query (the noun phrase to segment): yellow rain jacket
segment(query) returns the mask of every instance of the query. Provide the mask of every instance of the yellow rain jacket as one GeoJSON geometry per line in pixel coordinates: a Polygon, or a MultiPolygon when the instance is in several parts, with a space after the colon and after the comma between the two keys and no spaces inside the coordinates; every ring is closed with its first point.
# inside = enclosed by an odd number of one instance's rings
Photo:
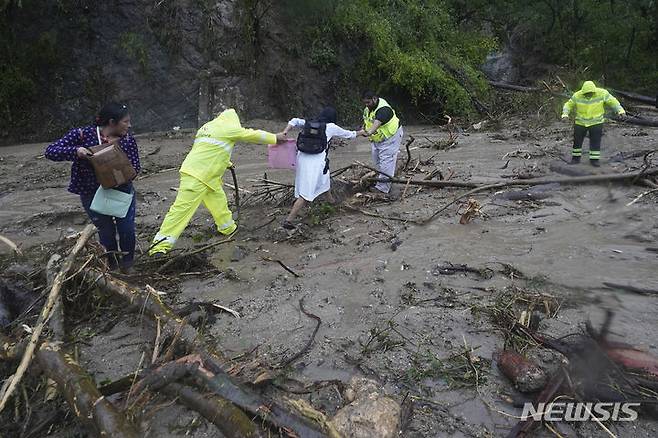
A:
{"type": "Polygon", "coordinates": [[[180,183],[178,193],[153,241],[149,254],[166,253],[172,248],[187,226],[201,203],[209,210],[220,233],[226,235],[233,233],[237,227],[229,208],[227,199],[222,187],[222,179],[226,170],[231,164],[230,159],[235,143],[239,141],[251,143],[275,144],[277,139],[275,134],[259,130],[246,129],[241,126],[238,116],[234,109],[228,109],[213,120],[207,123],[198,130],[193,146],[180,168],[180,183]]]}
{"type": "Polygon", "coordinates": [[[377,109],[371,111],[367,106],[364,110],[363,117],[365,130],[369,130],[374,123],[377,110],[384,107],[389,107],[393,112],[393,118],[386,123],[380,126],[369,138],[372,142],[379,143],[393,136],[397,131],[399,127],[399,120],[392,108],[383,98],[379,98],[377,109]]]}
{"type": "Polygon", "coordinates": [[[575,124],[586,127],[604,123],[604,118],[606,106],[616,113],[615,114],[620,115],[625,114],[625,111],[617,99],[606,90],[601,88],[597,88],[592,81],[586,81],[581,89],[575,93],[564,105],[562,115],[563,118],[569,117],[572,112],[575,111],[575,124]],[[589,99],[584,95],[588,93],[594,93],[589,99]]]}
{"type": "Polygon", "coordinates": [[[222,182],[222,177],[225,171],[231,164],[230,159],[235,143],[240,141],[249,143],[270,144],[276,144],[276,138],[275,134],[260,130],[247,129],[242,127],[238,116],[234,109],[226,109],[218,117],[202,126],[198,131],[192,148],[182,164],[179,172],[192,176],[205,184],[213,190],[221,190],[222,182]]]}

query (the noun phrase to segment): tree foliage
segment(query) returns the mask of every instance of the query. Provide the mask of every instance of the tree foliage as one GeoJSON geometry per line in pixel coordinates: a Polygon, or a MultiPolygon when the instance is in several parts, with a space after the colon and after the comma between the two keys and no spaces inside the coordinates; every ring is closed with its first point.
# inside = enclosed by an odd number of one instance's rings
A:
{"type": "Polygon", "coordinates": [[[512,40],[519,50],[532,54],[543,62],[558,65],[578,73],[578,80],[595,79],[617,87],[628,87],[636,91],[654,93],[658,90],[658,1],[651,0],[452,0],[453,7],[457,14],[457,20],[479,28],[490,27],[502,41],[512,40]]]}
{"type": "Polygon", "coordinates": [[[391,1],[361,0],[334,0],[329,2],[303,2],[305,11],[312,11],[317,6],[323,12],[311,17],[305,12],[305,25],[309,28],[311,44],[311,59],[327,68],[340,68],[350,72],[347,76],[363,87],[371,88],[378,92],[396,95],[419,107],[432,108],[435,118],[446,112],[455,115],[468,115],[474,113],[473,99],[484,96],[487,91],[486,82],[478,69],[488,53],[495,47],[495,39],[482,33],[459,28],[453,17],[450,5],[445,0],[395,0],[391,1]],[[348,62],[339,63],[337,46],[343,54],[347,53],[348,62]]]}
{"type": "Polygon", "coordinates": [[[488,89],[479,68],[488,54],[498,46],[512,45],[519,56],[570,71],[574,87],[586,79],[593,79],[610,86],[627,87],[635,91],[654,93],[658,88],[658,2],[653,0],[330,0],[287,0],[286,5],[295,15],[295,25],[307,28],[312,65],[328,71],[345,70],[347,78],[381,93],[406,98],[417,108],[435,108],[434,115],[444,113],[467,116],[474,112],[476,99],[486,98],[488,89]]]}

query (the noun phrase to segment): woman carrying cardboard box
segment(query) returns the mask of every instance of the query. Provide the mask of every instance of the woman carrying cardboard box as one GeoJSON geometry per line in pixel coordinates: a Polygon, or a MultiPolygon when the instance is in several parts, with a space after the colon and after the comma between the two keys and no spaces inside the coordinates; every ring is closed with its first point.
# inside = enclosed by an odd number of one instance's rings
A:
{"type": "Polygon", "coordinates": [[[98,230],[99,240],[107,251],[109,267],[113,270],[119,268],[124,272],[131,272],[133,263],[136,243],[135,230],[135,198],[131,180],[113,188],[116,194],[121,197],[127,211],[119,213],[115,216],[97,212],[105,210],[96,207],[104,194],[111,193],[101,189],[91,162],[93,154],[91,148],[100,145],[116,144],[128,159],[134,170],[133,175],[141,170],[138,148],[134,137],[130,134],[131,120],[127,106],[111,102],[102,108],[93,125],[72,129],[63,137],[47,147],[45,153],[46,158],[55,161],[72,161],[70,181],[68,191],[80,196],[81,203],[87,214],[98,230]],[[120,248],[123,257],[117,257],[120,248]],[[117,233],[119,238],[117,243],[117,233]]]}

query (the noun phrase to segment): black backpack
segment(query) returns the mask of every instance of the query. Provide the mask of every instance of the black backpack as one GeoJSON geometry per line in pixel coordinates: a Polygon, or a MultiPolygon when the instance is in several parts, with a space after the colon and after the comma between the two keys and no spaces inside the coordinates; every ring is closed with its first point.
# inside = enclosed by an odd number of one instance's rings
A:
{"type": "Polygon", "coordinates": [[[306,122],[302,130],[299,134],[297,140],[297,149],[302,152],[310,154],[318,154],[324,152],[327,148],[326,125],[327,124],[315,121],[306,121],[306,122]]]}

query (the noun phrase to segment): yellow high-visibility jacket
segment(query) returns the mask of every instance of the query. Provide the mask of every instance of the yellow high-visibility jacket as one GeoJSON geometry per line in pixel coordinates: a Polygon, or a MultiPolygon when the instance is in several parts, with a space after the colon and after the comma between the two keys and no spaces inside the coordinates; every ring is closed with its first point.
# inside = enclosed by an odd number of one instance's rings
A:
{"type": "Polygon", "coordinates": [[[180,171],[201,181],[213,190],[221,189],[223,173],[231,164],[230,160],[233,149],[236,142],[242,142],[264,144],[276,144],[276,135],[265,131],[249,129],[242,127],[238,116],[234,109],[226,109],[218,117],[202,126],[197,132],[193,146],[182,164],[180,171]]]}
{"type": "Polygon", "coordinates": [[[364,129],[369,130],[374,123],[377,110],[384,107],[389,107],[393,112],[393,118],[386,123],[380,126],[369,138],[372,142],[381,142],[393,136],[399,128],[400,123],[398,118],[391,106],[383,98],[379,98],[378,107],[371,111],[367,106],[363,112],[364,129]]]}
{"type": "Polygon", "coordinates": [[[586,81],[581,89],[572,95],[572,97],[564,104],[563,108],[562,117],[568,117],[575,110],[575,124],[586,127],[604,123],[605,108],[608,107],[618,115],[625,114],[625,111],[617,99],[606,90],[601,88],[597,88],[592,81],[586,81]],[[584,96],[587,93],[593,93],[592,97],[588,98],[584,96]]]}

